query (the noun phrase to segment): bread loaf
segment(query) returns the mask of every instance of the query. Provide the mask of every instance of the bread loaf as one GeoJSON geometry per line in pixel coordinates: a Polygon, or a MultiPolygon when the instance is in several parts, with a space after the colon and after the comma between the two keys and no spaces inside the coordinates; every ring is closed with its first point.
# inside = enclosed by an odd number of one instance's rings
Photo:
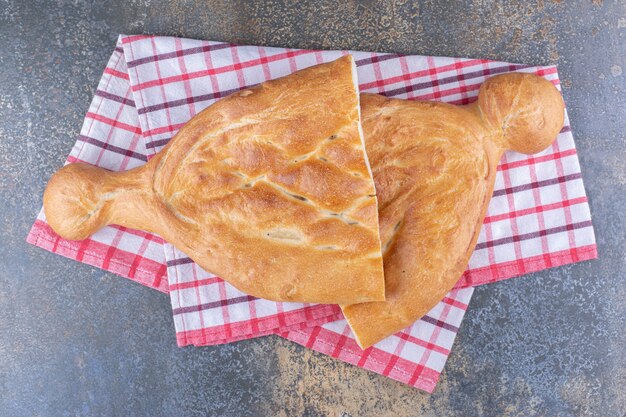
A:
{"type": "Polygon", "coordinates": [[[66,239],[83,239],[105,225],[116,224],[157,233],[173,244],[205,269],[223,278],[243,292],[271,300],[328,303],[349,303],[384,300],[384,282],[377,216],[377,199],[360,131],[358,95],[354,62],[350,55],[333,62],[312,67],[234,94],[213,104],[188,122],[163,150],[142,167],[124,172],[111,172],[81,163],[68,165],[52,176],[44,195],[44,208],[47,221],[56,232],[66,239]]]}
{"type": "Polygon", "coordinates": [[[433,102],[408,101],[367,94],[361,95],[363,129],[378,195],[380,233],[383,249],[386,290],[386,301],[341,306],[361,348],[365,348],[410,325],[434,307],[456,283],[464,271],[474,248],[493,189],[498,161],[506,149],[529,154],[539,152],[551,144],[564,124],[564,107],[560,94],[550,82],[535,75],[512,73],[491,78],[482,85],[477,102],[464,106],[433,102]]]}

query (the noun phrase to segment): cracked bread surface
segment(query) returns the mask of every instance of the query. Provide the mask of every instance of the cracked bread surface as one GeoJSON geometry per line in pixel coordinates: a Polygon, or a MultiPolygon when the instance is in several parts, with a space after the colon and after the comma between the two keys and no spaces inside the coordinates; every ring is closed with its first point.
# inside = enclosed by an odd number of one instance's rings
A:
{"type": "Polygon", "coordinates": [[[110,223],[153,231],[161,235],[205,269],[223,278],[243,292],[269,300],[329,303],[351,303],[384,299],[384,278],[378,226],[376,194],[360,132],[359,100],[352,56],[345,56],[335,61],[308,68],[236,93],[213,104],[190,120],[165,147],[143,167],[122,173],[110,173],[100,170],[65,167],[51,180],[43,203],[52,228],[66,238],[81,238],[110,223]],[[71,193],[87,204],[80,207],[66,198],[71,193]],[[103,202],[103,190],[121,194],[103,202]],[[90,218],[84,218],[84,211],[91,212],[90,218]]]}
{"type": "Polygon", "coordinates": [[[554,141],[564,122],[564,105],[559,92],[549,81],[531,74],[511,73],[490,78],[482,85],[477,102],[462,107],[445,103],[389,99],[379,95],[361,94],[362,126],[378,195],[380,233],[384,260],[386,291],[386,301],[343,305],[342,310],[360,346],[366,348],[414,323],[444,298],[463,274],[476,243],[493,190],[497,166],[503,152],[509,150],[530,154],[543,150],[554,141]]]}

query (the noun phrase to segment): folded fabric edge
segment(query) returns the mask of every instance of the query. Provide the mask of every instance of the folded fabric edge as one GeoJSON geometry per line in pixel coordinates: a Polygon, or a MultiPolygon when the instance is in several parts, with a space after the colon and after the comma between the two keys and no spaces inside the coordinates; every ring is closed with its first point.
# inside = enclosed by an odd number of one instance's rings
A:
{"type": "MultiPolygon", "coordinates": [[[[394,348],[393,352],[384,347],[375,345],[367,349],[363,350],[357,345],[355,340],[349,337],[345,332],[341,333],[335,329],[319,326],[312,328],[304,328],[286,332],[277,331],[276,334],[310,349],[318,351],[334,358],[396,380],[422,390],[432,393],[443,370],[448,357],[454,347],[454,343],[473,293],[473,288],[455,291],[464,293],[462,297],[466,304],[456,305],[461,316],[457,317],[458,325],[454,332],[450,345],[446,347],[447,353],[437,369],[427,365],[432,351],[429,345],[437,342],[431,338],[427,343],[425,339],[421,340],[427,345],[422,345],[426,350],[419,361],[411,360],[404,358],[401,352],[394,348]]],[[[405,335],[414,334],[416,322],[396,335],[400,339],[406,340],[405,335]]]]}
{"type": "Polygon", "coordinates": [[[513,278],[520,277],[527,274],[565,265],[596,259],[598,258],[597,248],[596,244],[589,245],[531,257],[508,262],[499,263],[484,267],[466,271],[454,288],[463,288],[474,287],[513,278]]]}
{"type": "Polygon", "coordinates": [[[319,334],[316,334],[316,349],[312,348],[309,342],[311,335],[303,330],[295,330],[275,333],[279,336],[307,348],[317,351],[321,354],[330,356],[334,359],[382,376],[393,379],[399,382],[430,393],[434,391],[440,375],[436,370],[429,368],[424,365],[417,365],[415,371],[411,373],[401,369],[397,362],[406,361],[401,358],[397,358],[396,362],[393,366],[389,367],[385,361],[380,361],[369,356],[367,362],[376,364],[378,368],[385,370],[380,372],[365,367],[359,364],[359,359],[364,355],[367,350],[360,353],[343,349],[338,350],[334,344],[325,342],[319,339],[319,334]],[[343,355],[339,359],[339,353],[343,355]]]}
{"type": "MultiPolygon", "coordinates": [[[[343,317],[339,309],[334,306],[328,305],[324,305],[328,308],[320,309],[316,315],[315,310],[310,311],[313,317],[305,323],[300,322],[290,325],[285,325],[280,327],[262,328],[233,336],[227,334],[229,331],[219,330],[211,331],[210,327],[196,330],[184,332],[180,332],[176,334],[178,347],[193,346],[210,346],[224,344],[237,341],[270,335],[278,333],[318,326],[342,319],[343,317]]],[[[236,323],[230,326],[228,330],[232,332],[232,327],[236,326],[236,323]]],[[[247,323],[244,323],[246,327],[251,326],[247,323]]]]}
{"type": "Polygon", "coordinates": [[[78,255],[78,250],[51,230],[51,228],[44,222],[37,219],[33,225],[26,238],[26,242],[40,248],[72,260],[105,270],[119,276],[156,290],[166,294],[169,293],[167,286],[167,277],[164,266],[158,269],[163,271],[160,273],[149,270],[145,270],[135,265],[118,260],[114,258],[106,259],[106,257],[97,252],[90,251],[85,253],[79,258],[78,255]]]}

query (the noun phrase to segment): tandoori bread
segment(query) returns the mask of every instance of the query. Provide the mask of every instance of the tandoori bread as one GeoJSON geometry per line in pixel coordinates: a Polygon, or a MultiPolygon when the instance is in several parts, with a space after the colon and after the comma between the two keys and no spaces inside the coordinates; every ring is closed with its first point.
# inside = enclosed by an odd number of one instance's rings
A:
{"type": "Polygon", "coordinates": [[[105,225],[116,224],[157,233],[177,247],[205,269],[223,278],[243,292],[271,300],[347,304],[384,299],[384,277],[379,235],[375,188],[364,147],[359,118],[359,98],[353,57],[345,56],[333,62],[312,67],[234,94],[213,104],[190,120],[166,146],[144,166],[124,172],[111,172],[81,163],[66,165],[51,178],[44,195],[44,208],[47,221],[58,234],[67,239],[84,239],[105,225]]]}
{"type": "Polygon", "coordinates": [[[541,151],[553,142],[564,123],[564,105],[558,90],[548,81],[535,75],[512,73],[491,78],[482,85],[477,102],[462,107],[443,103],[388,99],[379,95],[361,94],[362,122],[367,150],[378,194],[380,235],[383,247],[386,289],[386,301],[341,306],[361,348],[365,348],[410,325],[429,311],[451,290],[464,271],[474,248],[493,189],[498,162],[506,149],[531,154],[541,151]]]}

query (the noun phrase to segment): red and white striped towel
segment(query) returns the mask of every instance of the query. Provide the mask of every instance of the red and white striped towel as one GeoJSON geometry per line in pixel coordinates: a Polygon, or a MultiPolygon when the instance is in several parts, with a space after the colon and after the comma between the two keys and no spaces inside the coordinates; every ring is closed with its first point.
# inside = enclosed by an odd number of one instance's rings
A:
{"type": "MultiPolygon", "coordinates": [[[[162,291],[170,291],[179,345],[208,345],[276,333],[314,349],[431,392],[444,364],[472,293],[473,286],[597,256],[590,216],[572,136],[566,118],[566,124],[552,148],[532,157],[508,152],[499,165],[494,195],[478,243],[467,270],[453,291],[426,316],[412,326],[365,351],[358,348],[336,306],[268,302],[242,294],[226,283],[199,268],[183,254],[157,236],[119,227],[108,227],[83,242],[67,242],[55,235],[40,215],[28,238],[30,242],[52,251],[111,271],[162,291]]],[[[114,170],[124,170],[144,163],[165,144],[187,120],[214,101],[242,88],[316,64],[335,59],[346,51],[314,51],[248,46],[167,37],[121,36],[97,90],[78,141],[67,161],[72,162],[80,160],[114,170]]],[[[481,83],[491,75],[513,71],[534,72],[559,85],[556,67],[536,67],[481,60],[351,52],[356,58],[361,91],[374,92],[400,98],[438,100],[456,103],[469,103],[474,99],[481,83]]]]}

